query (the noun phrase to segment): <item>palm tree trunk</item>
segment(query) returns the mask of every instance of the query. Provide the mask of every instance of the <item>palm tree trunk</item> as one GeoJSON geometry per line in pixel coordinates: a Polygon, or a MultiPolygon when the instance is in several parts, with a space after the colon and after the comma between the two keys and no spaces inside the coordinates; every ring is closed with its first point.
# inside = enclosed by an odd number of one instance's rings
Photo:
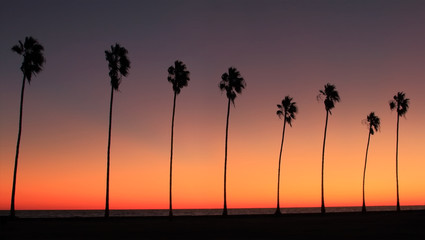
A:
{"type": "Polygon", "coordinates": [[[398,149],[399,131],[399,115],[397,112],[397,129],[396,146],[396,176],[397,194],[397,211],[400,211],[399,192],[399,188],[398,173],[398,149]]]}
{"type": "Polygon", "coordinates": [[[228,138],[228,129],[230,110],[230,99],[229,97],[228,101],[227,118],[226,123],[226,127],[225,146],[225,156],[224,175],[224,203],[223,212],[223,216],[227,216],[227,198],[226,196],[227,192],[226,188],[227,178],[227,156],[228,138]]]}
{"type": "Polygon", "coordinates": [[[369,146],[371,133],[371,129],[370,128],[369,132],[367,144],[365,159],[364,171],[363,176],[363,185],[362,189],[363,197],[362,212],[366,213],[365,196],[365,177],[366,173],[367,159],[369,146]]]}
{"type": "Polygon", "coordinates": [[[112,115],[113,97],[114,90],[112,86],[111,89],[111,96],[110,105],[109,124],[108,140],[107,157],[107,173],[106,192],[106,196],[105,213],[105,217],[109,217],[109,184],[110,166],[110,154],[111,136],[111,129],[112,115]]]}
{"type": "Polygon", "coordinates": [[[17,170],[18,164],[18,160],[20,144],[21,135],[22,127],[23,104],[24,98],[25,80],[25,76],[24,74],[22,87],[21,91],[20,110],[19,123],[18,134],[16,150],[15,161],[12,190],[11,203],[10,215],[11,217],[15,217],[15,202],[16,182],[17,170]]]}
{"type": "Polygon", "coordinates": [[[171,217],[173,216],[172,207],[172,168],[173,150],[173,142],[174,124],[175,111],[176,99],[176,92],[174,92],[173,109],[172,117],[171,136],[171,145],[170,164],[170,180],[169,199],[169,216],[171,217]]]}
{"type": "Polygon", "coordinates": [[[324,197],[324,161],[325,147],[327,128],[329,111],[326,111],[326,119],[325,124],[324,137],[322,153],[322,166],[321,183],[321,213],[325,213],[326,212],[325,208],[324,197]]]}
{"type": "Polygon", "coordinates": [[[278,174],[278,178],[277,195],[277,205],[275,215],[281,215],[280,206],[280,177],[281,161],[282,151],[283,149],[284,137],[286,125],[286,119],[284,116],[284,122],[282,136],[280,152],[279,157],[278,174]]]}

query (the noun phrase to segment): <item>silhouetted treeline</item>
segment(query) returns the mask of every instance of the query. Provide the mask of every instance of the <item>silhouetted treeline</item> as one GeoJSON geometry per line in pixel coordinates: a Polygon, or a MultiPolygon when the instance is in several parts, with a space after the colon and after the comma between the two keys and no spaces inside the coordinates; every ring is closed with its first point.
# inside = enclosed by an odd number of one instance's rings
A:
{"type": "MultiPolygon", "coordinates": [[[[36,40],[32,37],[26,37],[23,43],[21,40],[17,45],[13,46],[11,50],[24,57],[20,69],[23,74],[23,81],[21,93],[18,136],[16,150],[13,179],[10,214],[11,217],[15,217],[15,202],[16,182],[22,125],[23,105],[25,84],[26,80],[30,82],[32,78],[42,70],[45,62],[44,53],[44,47],[36,40]]],[[[118,91],[122,78],[129,74],[130,62],[127,49],[117,43],[112,45],[110,50],[105,51],[105,56],[108,63],[111,91],[109,118],[107,157],[106,195],[105,212],[105,217],[109,217],[109,188],[110,154],[113,96],[114,98],[114,91],[118,91]]],[[[235,106],[235,100],[238,94],[241,94],[246,85],[245,80],[236,68],[230,67],[227,72],[223,73],[219,85],[219,89],[226,93],[227,100],[227,112],[225,132],[224,167],[224,196],[223,215],[227,216],[227,160],[228,138],[231,103],[235,106]]],[[[172,178],[174,123],[176,104],[176,97],[180,93],[182,88],[188,86],[189,77],[190,73],[182,61],[176,60],[173,65],[168,68],[168,75],[167,79],[172,85],[174,95],[171,128],[170,170],[169,199],[169,217],[173,216],[172,201],[172,178]]],[[[326,112],[322,154],[321,185],[321,212],[326,213],[324,194],[324,169],[326,137],[329,115],[332,115],[332,110],[336,103],[340,101],[340,97],[335,85],[328,83],[319,92],[317,99],[323,100],[326,112]]],[[[280,215],[280,180],[281,162],[286,124],[292,125],[292,120],[295,120],[296,113],[298,112],[298,107],[291,97],[287,95],[278,106],[276,114],[284,120],[282,136],[279,155],[277,190],[277,205],[275,214],[280,215]]],[[[396,152],[396,174],[397,196],[397,211],[400,211],[398,175],[398,146],[399,120],[400,116],[405,116],[409,108],[409,101],[404,92],[398,92],[389,103],[390,109],[397,111],[396,152]]],[[[367,117],[365,121],[369,129],[368,137],[363,175],[363,200],[362,211],[366,212],[365,195],[364,191],[367,159],[370,140],[370,136],[380,129],[380,119],[372,111],[367,117]]]]}

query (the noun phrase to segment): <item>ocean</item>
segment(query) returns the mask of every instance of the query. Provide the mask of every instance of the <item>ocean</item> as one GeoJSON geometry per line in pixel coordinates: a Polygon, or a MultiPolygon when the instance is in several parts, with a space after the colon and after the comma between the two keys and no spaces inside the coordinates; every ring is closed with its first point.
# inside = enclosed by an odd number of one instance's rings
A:
{"type": "MultiPolygon", "coordinates": [[[[22,218],[61,218],[84,217],[104,217],[104,210],[16,210],[16,216],[22,218]]],[[[140,210],[131,209],[127,210],[119,210],[110,210],[110,217],[130,217],[153,216],[168,216],[168,209],[140,210]]],[[[222,215],[222,209],[173,209],[174,216],[207,216],[222,215]]],[[[245,215],[268,214],[272,214],[275,212],[275,208],[244,208],[240,209],[228,209],[228,215],[245,215]]],[[[281,208],[281,213],[286,214],[315,213],[320,213],[320,207],[314,207],[312,208],[281,208]]],[[[327,212],[361,212],[361,207],[326,207],[327,212]]],[[[396,211],[396,206],[371,206],[366,208],[369,211],[396,211]]],[[[401,206],[401,210],[425,210],[425,205],[419,206],[401,206]]],[[[9,210],[0,210],[0,216],[5,216],[9,215],[9,210]]]]}

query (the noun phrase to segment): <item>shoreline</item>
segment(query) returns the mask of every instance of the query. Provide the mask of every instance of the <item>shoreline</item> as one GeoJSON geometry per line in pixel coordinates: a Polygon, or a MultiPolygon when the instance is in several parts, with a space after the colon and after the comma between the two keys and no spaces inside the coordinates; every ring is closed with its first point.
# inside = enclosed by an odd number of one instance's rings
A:
{"type": "MultiPolygon", "coordinates": [[[[104,209],[25,209],[16,210],[16,216],[20,218],[50,218],[73,217],[104,217],[104,209]]],[[[168,216],[169,209],[110,209],[110,216],[112,217],[120,216],[124,217],[129,216],[133,217],[144,216],[168,216]]],[[[217,216],[222,214],[222,208],[215,208],[187,209],[183,208],[181,209],[173,209],[174,213],[174,216],[217,216]]],[[[271,215],[275,213],[276,208],[231,208],[227,210],[229,215],[271,215]]],[[[291,207],[289,208],[281,208],[281,214],[287,214],[321,213],[320,207],[291,207]]],[[[355,212],[362,212],[362,206],[343,206],[341,207],[326,207],[326,213],[355,212]]],[[[391,205],[387,206],[367,206],[367,212],[396,211],[396,206],[391,205]]],[[[421,210],[425,210],[425,205],[407,205],[401,207],[401,211],[421,210]]],[[[10,210],[0,210],[0,217],[5,217],[10,214],[10,210]]]]}
{"type": "Polygon", "coordinates": [[[225,217],[221,216],[175,216],[171,218],[162,216],[112,217],[107,218],[99,217],[44,218],[18,218],[12,219],[4,216],[0,218],[0,238],[5,239],[131,239],[137,238],[158,239],[186,239],[190,238],[211,239],[275,239],[279,238],[296,239],[310,239],[314,237],[323,237],[335,239],[425,239],[425,210],[406,210],[399,212],[391,211],[369,212],[365,213],[357,212],[343,212],[322,214],[318,213],[284,214],[280,216],[268,215],[230,215],[225,217]]]}

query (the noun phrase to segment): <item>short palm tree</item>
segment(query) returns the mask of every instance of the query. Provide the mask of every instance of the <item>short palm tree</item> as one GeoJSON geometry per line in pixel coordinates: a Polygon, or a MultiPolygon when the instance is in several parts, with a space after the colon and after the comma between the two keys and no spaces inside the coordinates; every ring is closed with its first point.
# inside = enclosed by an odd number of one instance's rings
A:
{"type": "Polygon", "coordinates": [[[279,157],[278,174],[277,198],[277,206],[276,210],[275,215],[281,215],[280,206],[280,179],[281,159],[283,147],[286,124],[287,122],[292,128],[292,122],[295,118],[295,114],[296,114],[298,110],[296,104],[296,102],[292,102],[293,98],[289,97],[290,96],[285,96],[281,103],[277,105],[278,109],[276,113],[279,117],[284,119],[282,137],[280,151],[279,157]]]}
{"type": "Polygon", "coordinates": [[[327,128],[328,122],[328,118],[329,114],[332,114],[331,110],[335,107],[335,103],[340,101],[339,93],[337,91],[335,85],[333,85],[329,83],[327,83],[324,87],[324,89],[319,91],[318,99],[323,99],[324,97],[324,102],[326,113],[326,118],[324,134],[323,146],[322,153],[322,164],[321,185],[321,212],[325,214],[324,191],[324,161],[325,147],[327,128]]]}
{"type": "Polygon", "coordinates": [[[23,74],[23,80],[21,92],[20,108],[19,123],[17,143],[16,150],[14,170],[10,212],[11,217],[15,217],[15,201],[16,181],[18,162],[21,135],[22,125],[22,120],[23,106],[25,83],[25,79],[30,83],[33,75],[34,76],[39,73],[42,69],[45,62],[44,53],[44,48],[37,40],[32,37],[26,37],[24,43],[19,40],[19,44],[12,47],[12,50],[23,57],[23,61],[20,68],[23,74]]]}
{"type": "Polygon", "coordinates": [[[172,205],[172,171],[173,149],[173,145],[174,123],[175,112],[176,100],[176,96],[180,93],[182,88],[188,85],[189,78],[190,72],[186,69],[186,65],[182,61],[176,60],[173,66],[168,67],[168,80],[172,85],[174,93],[173,106],[172,120],[171,133],[171,143],[170,166],[170,178],[169,201],[169,216],[171,217],[173,216],[172,205]]]}
{"type": "Polygon", "coordinates": [[[380,118],[377,116],[376,116],[374,112],[372,112],[367,116],[366,120],[366,124],[367,124],[369,129],[367,145],[366,151],[364,168],[363,179],[363,185],[362,190],[363,199],[362,212],[366,212],[365,197],[365,180],[367,161],[368,153],[370,140],[370,136],[372,135],[379,130],[380,126],[380,118]]]}
{"type": "Polygon", "coordinates": [[[115,45],[112,45],[110,51],[105,51],[106,60],[108,61],[108,64],[111,88],[111,96],[110,103],[109,122],[108,141],[107,154],[107,171],[106,194],[105,217],[109,217],[109,186],[110,164],[110,156],[111,134],[112,111],[114,91],[118,91],[121,80],[123,76],[128,76],[130,67],[130,62],[127,56],[128,52],[125,48],[116,43],[115,45]]]}
{"type": "Polygon", "coordinates": [[[399,193],[398,172],[398,150],[399,130],[399,117],[401,116],[405,116],[409,108],[409,105],[410,99],[406,98],[405,93],[403,92],[399,92],[395,95],[394,95],[392,100],[390,100],[389,105],[391,110],[392,110],[396,109],[397,113],[397,118],[396,149],[396,176],[397,196],[397,211],[400,211],[399,193]]]}
{"type": "Polygon", "coordinates": [[[225,146],[225,154],[224,177],[224,199],[223,216],[227,216],[227,209],[226,186],[227,180],[226,182],[227,174],[227,159],[228,137],[228,129],[230,110],[230,104],[232,101],[233,105],[237,94],[241,94],[243,89],[245,88],[246,84],[243,77],[241,77],[240,73],[235,67],[230,67],[227,72],[223,73],[221,79],[219,86],[220,90],[225,91],[228,99],[226,127],[225,146]]]}

